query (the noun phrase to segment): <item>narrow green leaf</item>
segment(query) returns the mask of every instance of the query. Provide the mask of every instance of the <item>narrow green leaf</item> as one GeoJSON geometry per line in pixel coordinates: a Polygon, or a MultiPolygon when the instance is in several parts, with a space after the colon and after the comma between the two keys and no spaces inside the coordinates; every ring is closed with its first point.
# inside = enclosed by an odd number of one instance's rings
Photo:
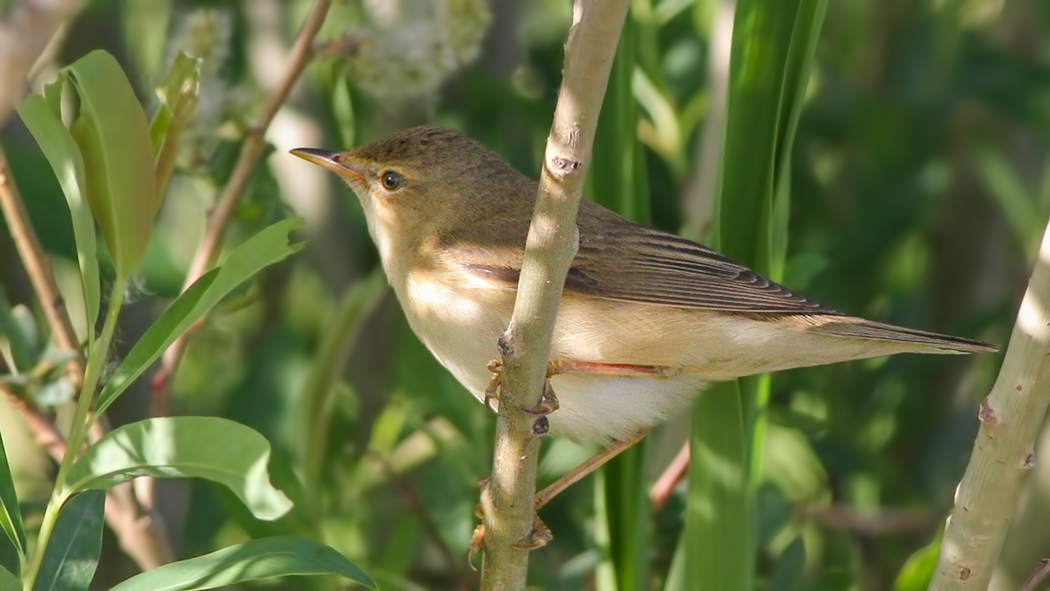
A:
{"type": "Polygon", "coordinates": [[[291,508],[291,501],[270,483],[268,473],[270,446],[266,439],[251,428],[226,419],[210,417],[163,417],[139,421],[112,431],[86,450],[76,461],[67,478],[69,491],[107,488],[139,476],[167,477],[171,478],[194,477],[203,478],[225,485],[242,500],[255,517],[265,520],[278,519],[291,508]]]}
{"type": "Polygon", "coordinates": [[[273,576],[333,574],[341,576],[370,588],[376,588],[374,581],[359,568],[330,547],[309,540],[286,537],[276,537],[250,541],[223,549],[200,557],[169,564],[131,578],[116,586],[110,591],[190,591],[210,589],[273,576]]]}
{"type": "Polygon", "coordinates": [[[289,244],[289,233],[302,225],[301,220],[289,219],[271,225],[243,243],[230,254],[221,266],[205,274],[175,300],[138,341],[102,389],[96,408],[96,416],[101,414],[125,389],[153,363],[168,346],[200,319],[217,303],[239,285],[262,269],[285,258],[302,247],[298,244],[289,244]]]}
{"type": "MultiPolygon", "coordinates": [[[[18,106],[18,113],[51,165],[69,206],[78,256],[88,324],[85,334],[93,334],[100,307],[100,292],[96,237],[94,221],[86,199],[85,165],[79,149],[71,134],[65,127],[45,98],[38,95],[31,95],[18,106]]],[[[49,98],[60,96],[60,89],[48,88],[49,98]]]]}
{"type": "Polygon", "coordinates": [[[685,555],[690,557],[686,566],[690,589],[753,589],[751,525],[749,513],[751,500],[747,485],[745,427],[739,386],[736,381],[715,384],[694,403],[686,519],[685,555]]]}
{"type": "Polygon", "coordinates": [[[48,541],[40,571],[33,587],[33,591],[87,591],[95,573],[101,549],[104,516],[105,496],[104,491],[88,491],[71,498],[61,510],[55,527],[48,541]]]}
{"type": "MultiPolygon", "coordinates": [[[[16,551],[20,561],[24,560],[26,548],[26,538],[20,512],[20,508],[14,487],[12,475],[10,470],[2,437],[0,435],[0,526],[16,551]]],[[[14,564],[14,573],[18,572],[19,564],[14,564]]]]}
{"type": "Polygon", "coordinates": [[[98,49],[88,54],[68,67],[81,100],[81,113],[71,130],[84,159],[88,200],[114,261],[117,273],[125,278],[134,272],[145,253],[151,233],[156,206],[153,150],[146,117],[123,71],[112,55],[98,49]]]}
{"type": "Polygon", "coordinates": [[[157,91],[161,104],[150,126],[152,144],[156,153],[155,183],[156,193],[156,208],[160,207],[172,172],[176,163],[179,141],[182,132],[195,112],[198,100],[201,60],[190,56],[180,51],[157,91]]]}

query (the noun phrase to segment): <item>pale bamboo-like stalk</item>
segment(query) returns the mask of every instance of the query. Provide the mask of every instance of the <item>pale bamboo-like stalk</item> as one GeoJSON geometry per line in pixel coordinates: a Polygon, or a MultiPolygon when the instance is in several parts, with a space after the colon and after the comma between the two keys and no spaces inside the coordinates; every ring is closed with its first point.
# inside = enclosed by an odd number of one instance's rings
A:
{"type": "Polygon", "coordinates": [[[1033,444],[1050,402],[1050,226],[1047,226],[1031,278],[1022,302],[1002,367],[990,394],[982,401],[978,414],[980,426],[969,464],[956,492],[955,504],[947,525],[935,574],[930,586],[930,590],[985,590],[988,586],[1016,506],[1023,477],[1034,464],[1033,444]]]}
{"type": "Polygon", "coordinates": [[[481,588],[486,591],[525,589],[529,551],[519,547],[529,542],[533,527],[536,466],[544,420],[523,411],[537,406],[543,389],[555,320],[567,271],[578,247],[578,231],[575,220],[590,159],[596,127],[620,33],[626,17],[630,0],[575,0],[572,26],[566,42],[564,76],[545,152],[536,205],[526,244],[526,251],[512,320],[499,342],[504,358],[492,477],[483,498],[485,533],[481,588]]]}

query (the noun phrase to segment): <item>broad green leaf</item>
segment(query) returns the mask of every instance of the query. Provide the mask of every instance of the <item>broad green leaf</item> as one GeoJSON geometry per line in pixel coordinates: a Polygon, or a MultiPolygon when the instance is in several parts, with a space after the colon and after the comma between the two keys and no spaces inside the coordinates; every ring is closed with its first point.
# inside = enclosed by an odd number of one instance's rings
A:
{"type": "Polygon", "coordinates": [[[268,577],[295,575],[339,575],[370,588],[376,588],[374,581],[359,568],[330,547],[309,540],[286,537],[275,537],[251,541],[230,547],[196,558],[176,562],[136,576],[112,588],[111,591],[190,591],[210,589],[268,577]]]}
{"type": "Polygon", "coordinates": [[[266,439],[251,428],[226,419],[210,417],[163,417],[139,421],[112,431],[86,450],[76,461],[67,478],[67,489],[73,492],[91,489],[104,489],[140,476],[179,478],[186,477],[203,478],[225,485],[240,498],[258,519],[277,520],[291,508],[291,503],[283,493],[271,485],[268,474],[270,446],[266,439]]]}
{"type": "MultiPolygon", "coordinates": [[[[21,518],[19,505],[13,483],[13,479],[10,470],[2,437],[0,435],[0,527],[21,559],[25,558],[26,542],[24,528],[21,518]]],[[[15,569],[16,574],[18,565],[14,564],[15,569]]]]}
{"type": "Polygon", "coordinates": [[[150,125],[151,140],[156,154],[155,182],[157,208],[161,204],[176,161],[180,136],[196,109],[199,89],[201,60],[179,52],[170,70],[157,90],[161,104],[150,125]]]}
{"type": "Polygon", "coordinates": [[[101,549],[105,499],[105,491],[88,491],[77,495],[68,501],[62,509],[48,542],[39,574],[33,587],[33,591],[87,591],[94,576],[101,549]]]}
{"type": "MultiPolygon", "coordinates": [[[[84,334],[93,334],[94,325],[99,313],[100,301],[99,273],[97,255],[96,232],[93,217],[86,198],[85,164],[79,149],[72,136],[44,97],[32,94],[18,106],[18,113],[51,165],[69,206],[78,256],[88,324],[84,334]]],[[[60,89],[48,88],[49,97],[60,96],[60,89]]]]}
{"type": "Polygon", "coordinates": [[[126,277],[134,272],[146,251],[156,209],[154,169],[155,160],[146,117],[123,70],[110,54],[97,49],[68,67],[80,97],[81,111],[71,130],[83,157],[88,200],[113,259],[118,275],[126,277]]]}
{"type": "Polygon", "coordinates": [[[138,341],[103,388],[97,404],[96,416],[100,414],[181,335],[200,319],[217,303],[240,284],[262,269],[285,258],[302,247],[298,244],[289,244],[289,233],[302,225],[301,220],[289,219],[271,225],[237,247],[219,267],[205,274],[175,300],[138,341]]]}

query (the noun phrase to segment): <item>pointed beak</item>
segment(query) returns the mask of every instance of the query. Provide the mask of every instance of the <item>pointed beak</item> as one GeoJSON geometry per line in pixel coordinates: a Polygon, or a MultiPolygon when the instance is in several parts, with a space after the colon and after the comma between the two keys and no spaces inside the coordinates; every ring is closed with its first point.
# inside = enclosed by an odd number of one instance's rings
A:
{"type": "Polygon", "coordinates": [[[290,153],[312,163],[336,172],[340,176],[347,180],[351,180],[350,176],[355,180],[364,181],[363,175],[358,171],[351,168],[345,158],[343,153],[321,149],[309,148],[298,148],[290,151],[290,153]]]}

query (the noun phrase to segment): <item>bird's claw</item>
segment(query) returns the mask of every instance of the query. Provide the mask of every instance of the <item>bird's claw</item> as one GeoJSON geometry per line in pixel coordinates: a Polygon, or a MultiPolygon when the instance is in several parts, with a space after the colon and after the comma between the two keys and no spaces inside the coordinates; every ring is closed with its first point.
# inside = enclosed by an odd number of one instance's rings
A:
{"type": "Polygon", "coordinates": [[[536,406],[532,408],[522,408],[522,411],[531,416],[536,416],[543,417],[548,415],[559,409],[560,405],[558,401],[549,378],[546,378],[541,396],[536,406]]]}
{"type": "MultiPolygon", "coordinates": [[[[531,408],[521,407],[522,411],[529,415],[541,417],[546,416],[558,410],[560,406],[549,378],[559,373],[557,362],[549,362],[547,367],[543,390],[540,399],[535,407],[531,408]]],[[[497,410],[491,404],[492,400],[499,401],[499,393],[501,386],[503,364],[501,360],[492,360],[487,364],[487,368],[492,374],[489,384],[486,388],[483,401],[486,407],[493,411],[497,410]]]]}
{"type": "Polygon", "coordinates": [[[535,513],[534,516],[533,526],[529,533],[523,539],[512,547],[519,550],[535,550],[543,547],[549,543],[553,538],[551,531],[535,513]]]}
{"type": "Polygon", "coordinates": [[[489,403],[493,400],[498,402],[499,398],[499,391],[501,383],[501,379],[502,361],[498,360],[492,360],[487,364],[487,368],[492,374],[489,384],[486,389],[483,402],[486,408],[496,413],[496,408],[489,403]]]}
{"type": "Polygon", "coordinates": [[[483,523],[477,525],[473,532],[471,541],[468,550],[468,564],[472,570],[477,571],[474,558],[478,553],[483,551],[484,545],[485,527],[483,523]]]}

